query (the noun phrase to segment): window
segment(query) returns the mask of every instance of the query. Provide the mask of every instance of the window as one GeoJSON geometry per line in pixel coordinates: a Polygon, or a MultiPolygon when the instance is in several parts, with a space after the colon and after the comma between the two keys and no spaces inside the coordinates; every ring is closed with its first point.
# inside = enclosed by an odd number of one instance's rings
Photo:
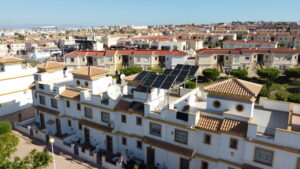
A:
{"type": "Polygon", "coordinates": [[[273,158],[273,151],[268,150],[261,148],[256,147],[255,149],[254,156],[254,162],[255,162],[267,165],[272,166],[273,158]]]}
{"type": "Polygon", "coordinates": [[[229,147],[233,149],[238,149],[238,139],[232,138],[230,138],[230,140],[229,147]]]}
{"type": "Polygon", "coordinates": [[[121,121],[122,123],[126,123],[127,119],[126,120],[126,115],[123,115],[122,113],[121,117],[121,121]]]}
{"type": "Polygon", "coordinates": [[[90,83],[86,82],[84,83],[87,88],[89,85],[89,84],[90,83]]]}
{"type": "Polygon", "coordinates": [[[70,58],[70,61],[73,62],[74,62],[74,58],[70,58]]]}
{"type": "Polygon", "coordinates": [[[189,169],[189,160],[188,159],[180,158],[180,169],[189,169]]]}
{"type": "Polygon", "coordinates": [[[157,61],[157,57],[155,57],[156,62],[157,61]]]}
{"type": "Polygon", "coordinates": [[[174,45],[173,48],[173,50],[178,50],[178,46],[176,45],[174,45]]]}
{"type": "Polygon", "coordinates": [[[228,56],[226,56],[226,60],[228,60],[228,56]]]}
{"type": "Polygon", "coordinates": [[[101,121],[107,123],[111,122],[110,121],[110,114],[106,112],[101,112],[101,121]]]}
{"type": "Polygon", "coordinates": [[[136,59],[137,62],[140,62],[140,58],[138,56],[136,59]]]}
{"type": "Polygon", "coordinates": [[[187,144],[188,140],[188,132],[175,129],[175,141],[180,143],[187,144]]]}
{"type": "Polygon", "coordinates": [[[85,58],[82,58],[83,63],[85,60],[85,58]]]}
{"type": "Polygon", "coordinates": [[[296,164],[296,169],[300,169],[300,158],[298,158],[296,164]]]}
{"type": "Polygon", "coordinates": [[[84,113],[85,117],[92,119],[93,118],[92,109],[87,107],[84,108],[84,113]]]}
{"type": "Polygon", "coordinates": [[[66,107],[68,107],[69,109],[70,105],[70,103],[67,99],[66,103],[66,107]]]}
{"type": "Polygon", "coordinates": [[[124,137],[122,137],[122,145],[127,145],[127,139],[124,137]]]}
{"type": "Polygon", "coordinates": [[[147,56],[144,60],[145,62],[149,62],[149,58],[147,56]]]}
{"type": "Polygon", "coordinates": [[[150,134],[157,136],[159,136],[160,138],[161,134],[161,125],[160,124],[150,123],[150,134]]]}
{"type": "Polygon", "coordinates": [[[68,120],[68,126],[71,127],[72,125],[72,124],[71,120],[68,120]]]}
{"type": "Polygon", "coordinates": [[[142,149],[142,142],[138,140],[137,139],[136,145],[138,149],[142,149]]]}
{"type": "Polygon", "coordinates": [[[81,130],[82,130],[82,126],[79,122],[78,124],[78,129],[81,130]]]}
{"type": "Polygon", "coordinates": [[[201,164],[201,169],[208,169],[209,165],[209,163],[205,161],[202,161],[201,164]]]}
{"type": "Polygon", "coordinates": [[[53,98],[51,98],[51,107],[56,108],[57,108],[57,100],[53,98]]]}
{"type": "Polygon", "coordinates": [[[40,89],[44,89],[44,84],[40,84],[38,85],[40,89]]]}
{"type": "Polygon", "coordinates": [[[81,110],[81,106],[80,103],[77,103],[77,110],[81,110]]]}
{"type": "Polygon", "coordinates": [[[41,104],[45,105],[45,96],[39,95],[39,99],[40,103],[41,104]]]}
{"type": "Polygon", "coordinates": [[[35,94],[35,98],[37,98],[37,93],[35,91],[34,96],[35,94]]]}
{"type": "Polygon", "coordinates": [[[239,104],[236,106],[236,110],[240,112],[243,111],[244,108],[243,105],[239,104]]]}
{"type": "Polygon", "coordinates": [[[136,125],[137,125],[141,126],[142,124],[142,118],[140,117],[136,117],[136,125]]]}
{"type": "Polygon", "coordinates": [[[78,79],[76,82],[77,85],[80,85],[80,81],[78,79]]]}
{"type": "Polygon", "coordinates": [[[211,144],[211,135],[207,134],[204,134],[204,143],[207,144],[211,144]]]}
{"type": "Polygon", "coordinates": [[[216,108],[219,108],[221,105],[220,101],[216,100],[213,102],[213,106],[216,108]]]}
{"type": "Polygon", "coordinates": [[[246,61],[247,60],[251,59],[249,57],[245,57],[246,61]]]}

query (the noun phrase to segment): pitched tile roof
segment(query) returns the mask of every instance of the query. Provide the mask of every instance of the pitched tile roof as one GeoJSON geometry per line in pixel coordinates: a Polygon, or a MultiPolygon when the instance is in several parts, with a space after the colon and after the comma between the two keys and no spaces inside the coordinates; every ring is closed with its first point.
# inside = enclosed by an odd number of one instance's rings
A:
{"type": "Polygon", "coordinates": [[[226,133],[240,136],[245,137],[247,133],[248,124],[246,122],[230,119],[224,118],[226,119],[220,119],[213,117],[205,116],[201,115],[199,120],[196,126],[197,128],[206,130],[214,132],[222,132],[226,133]]]}
{"type": "Polygon", "coordinates": [[[64,68],[65,66],[63,63],[55,61],[48,61],[50,62],[45,62],[37,65],[36,67],[43,70],[52,69],[60,68],[64,68]]]}
{"type": "Polygon", "coordinates": [[[146,136],[141,140],[147,144],[164,149],[171,152],[177,153],[183,155],[187,157],[191,157],[193,153],[193,150],[183,147],[179,146],[166,142],[155,139],[154,139],[146,136]]]}
{"type": "Polygon", "coordinates": [[[232,78],[232,79],[225,80],[205,87],[204,90],[209,93],[214,94],[218,94],[232,96],[240,96],[253,97],[257,96],[262,87],[262,85],[250,82],[244,80],[236,79],[232,78]]]}
{"type": "Polygon", "coordinates": [[[60,112],[50,109],[40,106],[35,106],[36,109],[43,112],[56,116],[58,116],[60,112]]]}
{"type": "Polygon", "coordinates": [[[249,43],[264,44],[276,44],[279,42],[275,42],[263,41],[249,41],[235,40],[226,40],[228,41],[224,41],[224,43],[249,43]]]}
{"type": "Polygon", "coordinates": [[[105,51],[75,51],[68,53],[64,56],[68,56],[66,57],[71,56],[105,56],[105,51]]]}
{"type": "Polygon", "coordinates": [[[69,89],[67,89],[63,91],[60,95],[62,97],[72,99],[80,100],[80,92],[78,91],[73,90],[69,89]]]}
{"type": "Polygon", "coordinates": [[[79,121],[80,124],[88,126],[92,128],[107,132],[112,132],[113,128],[111,128],[107,126],[102,125],[88,120],[82,119],[79,121]]]}
{"type": "Polygon", "coordinates": [[[11,57],[6,57],[4,58],[0,58],[0,64],[8,64],[17,63],[21,63],[23,60],[19,58],[11,57]]]}
{"type": "Polygon", "coordinates": [[[72,71],[72,73],[75,77],[76,75],[79,76],[85,76],[90,77],[99,75],[103,75],[109,73],[109,71],[96,67],[92,66],[86,66],[88,67],[83,67],[72,71]]]}

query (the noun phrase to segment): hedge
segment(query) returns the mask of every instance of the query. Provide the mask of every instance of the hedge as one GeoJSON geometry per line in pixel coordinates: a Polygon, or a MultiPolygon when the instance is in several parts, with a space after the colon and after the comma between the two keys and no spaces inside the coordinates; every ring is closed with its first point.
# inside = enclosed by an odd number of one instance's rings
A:
{"type": "Polygon", "coordinates": [[[285,75],[289,78],[300,78],[300,68],[289,68],[291,69],[286,69],[284,73],[285,73],[285,75]]]}
{"type": "Polygon", "coordinates": [[[208,69],[204,69],[202,72],[202,73],[206,80],[211,81],[216,80],[220,75],[220,74],[219,70],[215,69],[214,69],[206,68],[208,69]]]}
{"type": "Polygon", "coordinates": [[[288,96],[288,100],[289,102],[300,103],[300,95],[298,94],[292,94],[288,96]]]}
{"type": "Polygon", "coordinates": [[[11,124],[9,123],[11,122],[5,121],[0,121],[0,135],[11,132],[12,128],[11,124]]]}
{"type": "Polygon", "coordinates": [[[247,78],[248,75],[248,71],[244,69],[234,69],[231,71],[231,75],[238,78],[243,79],[247,78]]]}
{"type": "Polygon", "coordinates": [[[260,77],[265,78],[266,78],[272,81],[278,78],[280,74],[280,71],[277,69],[272,68],[268,68],[266,69],[261,69],[257,71],[257,73],[260,77]]]}

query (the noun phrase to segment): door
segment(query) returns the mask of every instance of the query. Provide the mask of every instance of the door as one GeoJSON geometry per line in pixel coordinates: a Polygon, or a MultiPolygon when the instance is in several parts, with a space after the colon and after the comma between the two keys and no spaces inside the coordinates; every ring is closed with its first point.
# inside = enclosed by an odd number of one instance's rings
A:
{"type": "Polygon", "coordinates": [[[93,64],[93,58],[91,57],[87,57],[87,66],[92,66],[93,64]]]}
{"type": "Polygon", "coordinates": [[[90,132],[88,128],[85,128],[84,130],[85,140],[85,144],[90,145],[90,132]]]}
{"type": "Polygon", "coordinates": [[[155,150],[153,148],[149,147],[147,149],[147,164],[153,166],[155,165],[155,150]]]}
{"type": "Polygon", "coordinates": [[[41,128],[45,128],[45,123],[44,114],[40,113],[40,126],[41,128]]]}
{"type": "Polygon", "coordinates": [[[129,56],[127,55],[122,55],[122,66],[124,67],[128,67],[129,65],[129,56]]]}
{"type": "Polygon", "coordinates": [[[113,138],[110,136],[106,136],[106,141],[107,151],[113,153],[113,138]]]}
{"type": "Polygon", "coordinates": [[[56,125],[57,133],[55,134],[60,135],[61,135],[61,123],[60,119],[57,118],[56,121],[56,125]]]}
{"type": "Polygon", "coordinates": [[[74,146],[74,154],[78,156],[78,145],[77,142],[74,146]]]}

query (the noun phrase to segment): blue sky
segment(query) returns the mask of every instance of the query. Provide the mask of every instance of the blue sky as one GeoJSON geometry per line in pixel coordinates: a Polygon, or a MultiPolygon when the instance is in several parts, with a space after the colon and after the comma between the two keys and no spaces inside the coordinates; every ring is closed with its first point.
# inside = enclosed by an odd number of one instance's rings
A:
{"type": "Polygon", "coordinates": [[[256,21],[260,20],[271,21],[300,21],[300,0],[4,0],[1,2],[0,19],[0,26],[48,25],[79,25],[86,26],[109,25],[127,24],[134,25],[176,24],[193,23],[202,23],[229,22],[238,20],[243,21],[256,21]]]}

